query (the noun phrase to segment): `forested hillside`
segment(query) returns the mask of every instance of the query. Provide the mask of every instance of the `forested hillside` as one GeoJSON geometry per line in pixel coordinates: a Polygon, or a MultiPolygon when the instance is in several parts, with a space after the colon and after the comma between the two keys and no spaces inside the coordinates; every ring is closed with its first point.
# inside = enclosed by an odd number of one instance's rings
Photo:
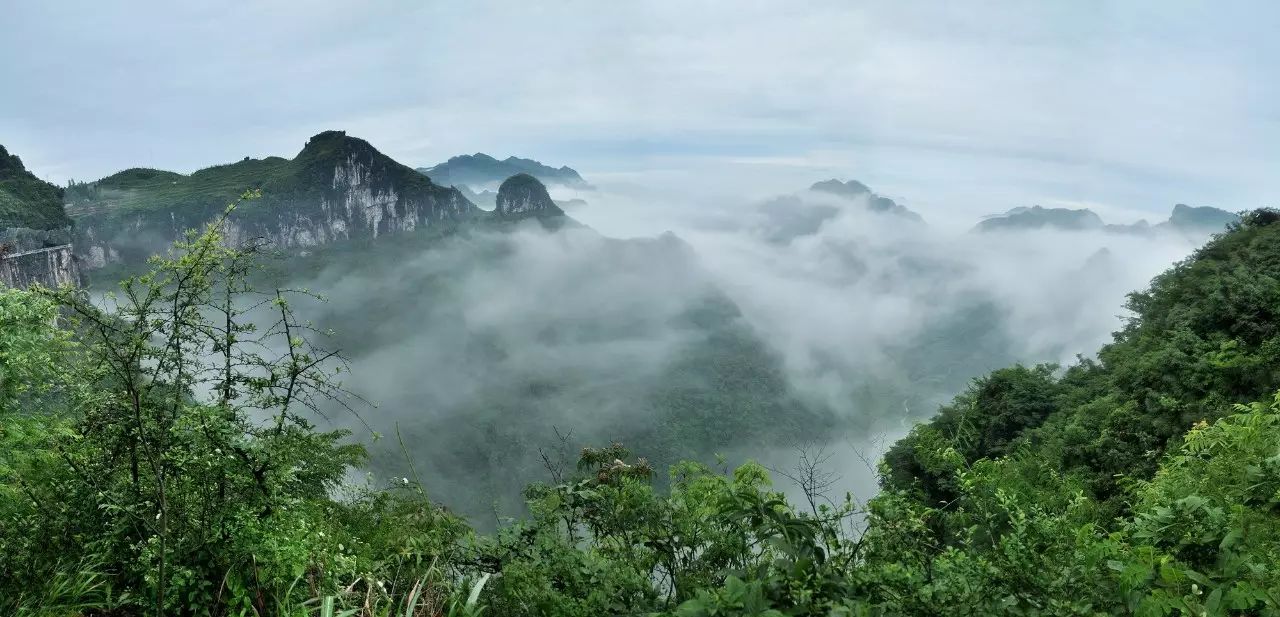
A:
{"type": "Polygon", "coordinates": [[[833,476],[820,453],[806,453],[794,470],[780,470],[805,489],[802,503],[788,503],[769,471],[752,462],[731,470],[686,462],[661,470],[620,444],[543,455],[545,479],[522,492],[531,514],[483,535],[430,499],[430,486],[404,445],[404,473],[392,483],[352,483],[368,456],[341,431],[319,430],[317,414],[360,408],[339,381],[350,367],[296,311],[309,299],[287,291],[254,287],[256,254],[226,246],[219,220],[142,276],[125,280],[106,311],[75,289],[0,290],[0,613],[23,615],[660,615],[696,616],[867,615],[1277,615],[1280,606],[1280,212],[1259,209],[1130,297],[1131,319],[1096,356],[1066,368],[1012,366],[983,377],[894,447],[880,466],[884,490],[873,499],[831,494],[833,476]]]}
{"type": "Polygon", "coordinates": [[[27,170],[18,156],[10,153],[0,144],[0,230],[8,228],[26,228],[38,230],[50,230],[67,228],[72,223],[63,209],[63,190],[38,178],[27,170]]]}

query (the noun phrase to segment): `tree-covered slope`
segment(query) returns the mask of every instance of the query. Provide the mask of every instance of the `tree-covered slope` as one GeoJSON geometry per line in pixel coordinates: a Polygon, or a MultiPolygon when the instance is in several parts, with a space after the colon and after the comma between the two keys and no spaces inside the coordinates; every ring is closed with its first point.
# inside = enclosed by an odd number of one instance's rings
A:
{"type": "Polygon", "coordinates": [[[885,478],[888,486],[919,489],[931,501],[944,501],[955,492],[922,458],[922,452],[941,443],[952,444],[966,460],[1003,455],[1024,447],[1050,458],[1060,470],[1080,476],[1097,497],[1120,500],[1128,483],[1150,479],[1167,448],[1193,425],[1229,414],[1233,404],[1255,401],[1280,388],[1280,228],[1275,211],[1262,210],[1251,213],[1230,232],[1219,235],[1188,258],[1154,280],[1148,289],[1131,294],[1128,307],[1132,315],[1111,343],[1099,350],[1096,360],[1085,360],[1059,375],[1049,367],[1003,369],[977,381],[932,421],[895,446],[887,458],[892,472],[885,478]]]}
{"type": "Polygon", "coordinates": [[[0,144],[0,229],[13,228],[26,228],[38,230],[64,229],[72,223],[63,209],[63,190],[38,178],[27,170],[18,156],[10,153],[0,144]]]}

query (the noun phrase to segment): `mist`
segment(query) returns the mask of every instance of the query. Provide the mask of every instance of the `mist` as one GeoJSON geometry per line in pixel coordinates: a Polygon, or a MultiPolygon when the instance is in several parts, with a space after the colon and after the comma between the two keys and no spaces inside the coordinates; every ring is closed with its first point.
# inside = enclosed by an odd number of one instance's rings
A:
{"type": "Polygon", "coordinates": [[[334,331],[354,368],[345,385],[377,406],[361,413],[362,421],[338,420],[371,446],[375,477],[402,477],[413,467],[433,497],[485,526],[522,512],[521,487],[572,467],[578,448],[621,441],[660,468],[685,458],[725,466],[750,459],[787,469],[800,447],[824,448],[844,490],[864,499],[876,493],[873,465],[886,447],[980,375],[1015,362],[1068,364],[1092,353],[1123,324],[1125,296],[1192,251],[1198,242],[1180,236],[1048,231],[980,234],[955,226],[920,223],[867,210],[865,203],[800,191],[779,210],[775,195],[731,196],[684,189],[664,194],[622,183],[592,192],[570,215],[583,223],[552,231],[532,221],[510,229],[477,229],[435,240],[390,237],[364,247],[319,249],[290,281],[328,298],[305,316],[334,331]]]}

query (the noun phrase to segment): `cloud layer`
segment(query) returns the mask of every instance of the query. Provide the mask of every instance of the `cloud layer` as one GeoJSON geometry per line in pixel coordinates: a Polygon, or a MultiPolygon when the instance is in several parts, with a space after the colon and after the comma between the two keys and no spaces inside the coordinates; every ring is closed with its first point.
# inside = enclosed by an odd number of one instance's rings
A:
{"type": "Polygon", "coordinates": [[[732,176],[763,191],[781,192],[804,176],[854,175],[895,198],[905,196],[933,220],[1003,210],[1017,205],[1087,203],[1115,218],[1132,218],[1184,202],[1238,209],[1276,202],[1278,193],[1268,174],[1280,157],[1280,128],[1275,110],[1280,43],[1269,32],[1280,10],[1266,3],[1221,4],[1150,2],[1038,4],[998,1],[944,5],[922,2],[707,3],[641,2],[620,4],[495,2],[362,5],[336,1],[252,3],[25,3],[8,8],[0,32],[0,82],[10,85],[0,106],[0,136],[44,177],[92,179],[135,164],[189,171],[212,163],[296,151],[305,137],[321,129],[346,128],[415,167],[474,150],[529,156],[603,175],[676,168],[732,176]]]}

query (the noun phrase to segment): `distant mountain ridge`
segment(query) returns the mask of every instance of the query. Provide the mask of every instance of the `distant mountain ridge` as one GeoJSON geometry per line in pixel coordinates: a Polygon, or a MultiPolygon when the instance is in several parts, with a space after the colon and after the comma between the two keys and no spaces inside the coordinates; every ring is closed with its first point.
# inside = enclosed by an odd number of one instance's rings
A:
{"type": "Polygon", "coordinates": [[[77,219],[75,247],[91,268],[113,263],[140,263],[148,256],[163,250],[187,229],[197,228],[221,214],[225,206],[247,189],[260,189],[262,197],[242,204],[231,218],[228,233],[232,241],[259,237],[275,248],[309,247],[342,240],[371,239],[397,232],[445,231],[463,223],[493,218],[454,188],[446,187],[381,153],[367,142],[340,131],[326,131],[311,137],[295,158],[269,157],[213,166],[188,175],[153,169],[129,169],[91,183],[74,185],[67,189],[71,215],[77,219]]]}
{"type": "Polygon", "coordinates": [[[1194,207],[1183,204],[1176,204],[1168,220],[1153,226],[1144,220],[1129,224],[1106,224],[1100,216],[1088,209],[1046,208],[1039,206],[1014,208],[1002,214],[988,217],[977,224],[972,231],[984,232],[1041,229],[1053,229],[1065,231],[1098,230],[1111,233],[1138,234],[1173,232],[1196,235],[1217,233],[1225,230],[1227,226],[1240,220],[1239,215],[1220,209],[1206,206],[1194,207]]]}
{"type": "Polygon", "coordinates": [[[587,189],[592,188],[577,171],[567,166],[555,168],[534,160],[511,156],[501,161],[485,153],[455,156],[447,161],[430,167],[418,167],[417,171],[431,178],[433,182],[445,186],[467,185],[476,191],[501,182],[512,176],[523,173],[531,176],[548,185],[559,185],[572,188],[587,189]]]}
{"type": "Polygon", "coordinates": [[[924,224],[923,218],[917,213],[897,203],[891,199],[877,194],[864,184],[856,180],[840,181],[835,178],[814,183],[808,190],[769,199],[758,206],[758,213],[763,216],[759,232],[772,242],[788,242],[793,239],[814,234],[826,223],[851,208],[864,210],[868,212],[895,217],[909,224],[924,224]]]}
{"type": "Polygon", "coordinates": [[[974,230],[984,232],[1002,230],[1052,228],[1066,230],[1102,229],[1105,225],[1103,220],[1095,213],[1087,209],[1047,208],[1038,205],[1030,207],[1018,207],[999,215],[987,218],[978,223],[974,230]]]}
{"type": "Polygon", "coordinates": [[[815,192],[832,194],[849,199],[867,199],[867,208],[874,212],[887,213],[918,222],[923,222],[923,218],[917,213],[897,203],[891,199],[877,194],[864,184],[855,180],[850,180],[843,183],[836,179],[831,179],[814,183],[809,190],[815,192]]]}

